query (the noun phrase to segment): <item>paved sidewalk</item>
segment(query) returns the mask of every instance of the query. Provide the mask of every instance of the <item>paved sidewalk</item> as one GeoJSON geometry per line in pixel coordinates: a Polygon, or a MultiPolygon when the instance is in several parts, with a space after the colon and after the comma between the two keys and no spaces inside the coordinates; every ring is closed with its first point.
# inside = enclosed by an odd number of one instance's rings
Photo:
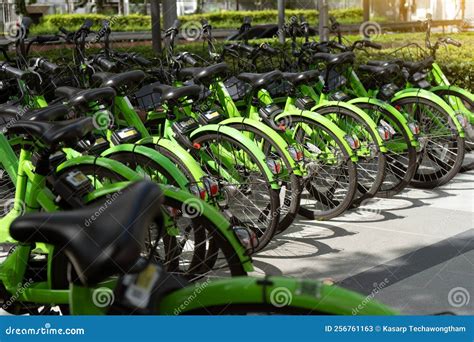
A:
{"type": "Polygon", "coordinates": [[[348,213],[343,217],[325,222],[299,220],[284,234],[280,236],[255,258],[255,266],[267,274],[293,276],[313,279],[330,278],[347,287],[369,295],[374,294],[377,299],[399,310],[404,314],[426,314],[449,311],[459,314],[474,314],[474,172],[459,175],[445,186],[434,190],[408,189],[394,199],[374,199],[362,207],[348,213]]]}

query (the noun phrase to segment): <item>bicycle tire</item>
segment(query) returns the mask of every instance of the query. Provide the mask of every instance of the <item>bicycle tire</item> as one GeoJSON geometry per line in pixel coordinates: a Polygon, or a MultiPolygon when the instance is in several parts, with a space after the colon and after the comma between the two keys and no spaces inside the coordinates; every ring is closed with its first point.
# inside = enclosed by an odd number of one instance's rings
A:
{"type": "MultiPolygon", "coordinates": [[[[343,200],[337,201],[337,205],[332,208],[325,209],[324,206],[329,206],[336,203],[331,198],[335,192],[333,188],[333,193],[328,196],[319,193],[317,187],[310,184],[311,180],[305,174],[303,181],[304,182],[303,189],[307,190],[311,198],[316,200],[319,203],[306,205],[303,200],[303,193],[299,213],[307,219],[327,220],[338,216],[345,212],[352,204],[358,186],[357,177],[357,168],[355,164],[351,159],[342,142],[333,132],[318,122],[301,116],[293,116],[288,124],[288,128],[300,124],[313,125],[312,132],[320,130],[328,141],[328,147],[334,142],[341,154],[340,156],[346,168],[345,172],[348,179],[347,184],[343,200]],[[320,210],[316,207],[320,202],[323,208],[320,210]],[[314,205],[316,206],[315,210],[308,208],[314,205]]],[[[305,166],[311,173],[313,168],[312,164],[316,164],[314,174],[315,176],[319,175],[317,155],[315,160],[304,160],[305,166]]],[[[294,134],[296,142],[302,144],[304,149],[308,150],[304,145],[303,129],[298,129],[294,134]]],[[[326,173],[328,177],[331,174],[326,173]]],[[[330,190],[334,187],[331,185],[330,190]]],[[[314,153],[310,152],[311,156],[314,153]]]]}
{"type": "Polygon", "coordinates": [[[288,228],[293,222],[299,210],[301,194],[301,178],[295,174],[289,161],[285,156],[279,145],[277,144],[263,132],[252,126],[242,123],[231,124],[228,126],[235,128],[240,131],[249,132],[254,135],[254,141],[258,141],[261,139],[264,141],[262,149],[266,157],[272,154],[283,162],[288,173],[288,177],[284,179],[278,175],[274,176],[280,184],[281,189],[280,192],[280,220],[275,234],[279,234],[288,228]]]}
{"type": "MultiPolygon", "coordinates": [[[[391,103],[398,109],[403,107],[403,112],[407,113],[420,124],[420,127],[422,139],[426,139],[426,144],[423,150],[418,163],[418,167],[410,184],[416,188],[431,189],[446,184],[460,171],[464,157],[465,149],[464,139],[459,135],[455,126],[451,119],[450,115],[440,106],[434,102],[425,98],[413,97],[406,97],[391,103]],[[440,122],[438,129],[444,128],[442,132],[446,134],[447,140],[438,142],[438,136],[430,134],[431,125],[434,124],[433,120],[425,115],[418,109],[420,105],[430,108],[434,113],[438,112],[441,116],[436,119],[440,122]],[[440,170],[428,173],[425,169],[438,166],[437,161],[441,163],[440,170]],[[453,160],[449,159],[449,164],[444,161],[448,153],[455,156],[453,160]],[[406,109],[410,106],[417,111],[413,114],[406,109]],[[452,148],[448,146],[452,144],[452,148]]],[[[439,136],[442,140],[444,136],[439,136]]]]}
{"type": "MultiPolygon", "coordinates": [[[[417,163],[417,154],[416,147],[412,146],[410,139],[402,123],[391,113],[387,110],[374,104],[366,103],[357,103],[356,106],[366,111],[372,111],[374,110],[380,114],[379,118],[386,118],[386,121],[392,125],[396,132],[395,136],[398,135],[402,143],[407,146],[406,157],[402,155],[402,161],[400,161],[400,153],[392,149],[390,143],[386,144],[388,151],[386,152],[387,160],[387,165],[385,177],[381,187],[376,195],[377,197],[388,198],[395,196],[405,189],[410,183],[416,171],[417,163]]],[[[392,139],[392,143],[397,141],[392,139]]]]}
{"type": "Polygon", "coordinates": [[[218,170],[222,170],[226,167],[217,155],[211,151],[211,146],[219,145],[218,151],[226,152],[224,145],[237,147],[239,153],[247,155],[247,158],[232,153],[232,157],[237,167],[230,172],[233,173],[236,171],[242,173],[246,180],[256,181],[239,185],[233,184],[226,184],[222,176],[220,171],[216,171],[216,167],[210,167],[204,162],[201,163],[205,172],[218,178],[219,188],[227,191],[228,197],[226,207],[230,204],[231,200],[235,201],[236,208],[229,211],[231,224],[244,226],[254,231],[258,238],[258,242],[254,249],[254,253],[262,250],[270,241],[275,234],[279,221],[279,202],[278,191],[272,188],[269,179],[262,166],[255,161],[258,159],[249,148],[235,138],[218,132],[214,133],[206,133],[194,138],[193,143],[199,144],[200,148],[197,154],[195,150],[195,157],[200,159],[200,153],[207,150],[206,156],[211,158],[216,164],[218,170]],[[257,186],[259,183],[262,193],[259,198],[255,197],[260,203],[249,204],[250,201],[244,193],[256,193],[256,190],[252,190],[251,186],[257,186]],[[245,165],[237,162],[237,159],[241,160],[245,159],[257,167],[252,174],[245,165]],[[256,216],[257,223],[263,223],[257,226],[255,222],[242,221],[251,219],[256,216]],[[248,209],[251,204],[255,210],[251,212],[248,209]],[[238,215],[238,210],[241,210],[240,217],[238,215]],[[244,213],[247,217],[245,218],[241,217],[244,213]],[[251,174],[253,178],[249,178],[251,174]]]}
{"type": "MultiPolygon", "coordinates": [[[[374,132],[366,121],[361,118],[357,113],[347,108],[338,106],[328,106],[317,109],[317,113],[323,115],[330,115],[335,114],[339,116],[348,117],[355,121],[359,125],[363,127],[363,132],[357,132],[363,134],[356,134],[362,145],[366,144],[371,146],[367,147],[371,150],[369,157],[358,155],[359,159],[357,163],[357,177],[359,186],[352,204],[354,206],[358,206],[364,201],[375,196],[378,192],[382,184],[385,177],[386,167],[387,160],[385,154],[382,152],[375,136],[379,132],[374,132]],[[362,138],[362,135],[370,135],[370,140],[362,138]],[[373,162],[369,163],[372,158],[373,162]]],[[[340,128],[351,136],[353,133],[346,130],[345,126],[340,128]]]]}

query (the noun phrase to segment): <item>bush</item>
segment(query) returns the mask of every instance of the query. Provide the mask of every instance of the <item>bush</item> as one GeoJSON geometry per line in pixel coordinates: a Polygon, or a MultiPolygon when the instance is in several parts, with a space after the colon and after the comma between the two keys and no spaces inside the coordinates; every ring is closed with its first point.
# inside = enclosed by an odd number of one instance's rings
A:
{"type": "MultiPolygon", "coordinates": [[[[83,24],[86,19],[93,20],[95,29],[99,27],[105,19],[111,21],[113,30],[120,31],[142,31],[151,29],[151,17],[143,15],[115,16],[111,16],[100,14],[61,14],[59,15],[48,15],[43,17],[40,23],[32,28],[32,32],[38,34],[53,33],[57,32],[59,27],[64,27],[71,30],[76,30],[83,24]]],[[[277,10],[268,10],[264,11],[227,11],[181,16],[180,19],[183,24],[187,22],[195,22],[199,23],[201,19],[206,19],[216,28],[222,28],[237,29],[242,23],[244,17],[251,17],[253,25],[262,24],[277,23],[277,10]]],[[[362,21],[362,9],[346,9],[344,10],[336,10],[329,12],[343,23],[356,23],[362,21]]],[[[286,17],[299,16],[304,15],[309,22],[314,25],[318,22],[318,12],[315,10],[286,10],[286,17]]]]}

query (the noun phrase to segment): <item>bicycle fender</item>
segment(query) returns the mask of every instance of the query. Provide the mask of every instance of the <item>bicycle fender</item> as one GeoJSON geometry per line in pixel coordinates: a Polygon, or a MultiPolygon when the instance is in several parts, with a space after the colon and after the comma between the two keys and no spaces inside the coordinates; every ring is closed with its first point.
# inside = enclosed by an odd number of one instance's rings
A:
{"type": "Polygon", "coordinates": [[[285,157],[289,162],[292,169],[292,172],[298,175],[302,175],[302,174],[298,166],[294,160],[291,156],[288,151],[289,144],[273,129],[267,125],[259,121],[241,117],[235,117],[223,120],[220,124],[224,125],[228,125],[235,128],[239,126],[243,127],[246,125],[251,126],[260,131],[274,141],[279,147],[282,150],[285,157]]]}
{"type": "Polygon", "coordinates": [[[331,106],[335,106],[342,107],[346,109],[354,112],[366,122],[374,133],[376,137],[378,146],[380,147],[381,152],[387,152],[384,142],[380,136],[377,129],[377,124],[373,120],[366,112],[352,104],[347,102],[337,101],[329,101],[318,105],[312,108],[312,111],[318,112],[318,108],[319,109],[331,106]]]}
{"type": "Polygon", "coordinates": [[[289,306],[310,310],[324,314],[349,315],[393,315],[397,314],[394,310],[376,301],[364,301],[363,296],[355,292],[333,285],[317,281],[271,276],[266,278],[246,277],[236,277],[229,279],[218,280],[200,284],[196,283],[171,293],[161,300],[157,309],[162,315],[180,315],[194,310],[198,310],[204,307],[225,306],[231,303],[238,305],[264,304],[278,307],[289,306]],[[195,298],[197,292],[199,296],[199,301],[190,301],[189,298],[195,298]],[[367,302],[367,305],[359,305],[363,303],[367,302]],[[246,289],[244,294],[241,290],[246,289]]]}
{"type": "Polygon", "coordinates": [[[101,154],[101,156],[106,158],[118,153],[123,152],[129,152],[139,154],[144,156],[152,160],[165,169],[167,173],[171,175],[181,189],[186,190],[188,189],[189,181],[181,171],[167,158],[163,155],[157,151],[149,147],[141,145],[129,144],[119,144],[121,145],[114,146],[108,149],[101,154]]]}
{"type": "Polygon", "coordinates": [[[464,138],[465,137],[464,130],[458,119],[457,119],[455,111],[440,97],[434,93],[423,89],[408,88],[397,92],[394,96],[390,101],[391,103],[395,102],[404,98],[413,97],[413,96],[423,98],[434,102],[438,105],[449,114],[450,117],[456,127],[456,129],[460,136],[464,138]]]}
{"type": "Polygon", "coordinates": [[[345,139],[346,133],[341,129],[333,122],[329,119],[315,112],[303,110],[300,110],[296,108],[293,110],[288,110],[282,113],[275,118],[275,122],[287,118],[289,118],[285,120],[291,120],[291,117],[303,117],[309,120],[315,121],[334,133],[340,140],[349,156],[352,161],[357,162],[358,158],[356,154],[349,145],[345,139]]]}
{"type": "Polygon", "coordinates": [[[369,103],[384,109],[391,114],[401,123],[404,130],[408,136],[410,140],[412,146],[417,147],[420,145],[413,133],[408,126],[408,122],[405,116],[393,106],[388,103],[373,97],[359,97],[361,98],[356,98],[349,101],[349,103],[353,104],[362,103],[369,103]]]}
{"type": "Polygon", "coordinates": [[[117,161],[106,158],[91,156],[86,155],[67,160],[56,167],[56,171],[59,172],[64,170],[67,168],[72,168],[78,165],[84,164],[89,165],[98,165],[105,168],[117,173],[127,180],[132,181],[138,181],[142,178],[133,170],[129,168],[121,163],[117,161]]]}
{"type": "Polygon", "coordinates": [[[271,185],[272,189],[278,190],[279,186],[276,181],[266,162],[266,157],[260,149],[251,139],[247,137],[236,129],[228,126],[216,124],[212,124],[203,126],[202,126],[193,131],[190,136],[191,140],[195,139],[200,136],[205,134],[212,133],[216,133],[228,136],[236,140],[240,143],[247,147],[254,154],[257,159],[258,163],[264,171],[271,185]]]}
{"type": "Polygon", "coordinates": [[[247,255],[245,249],[234,233],[232,226],[224,216],[216,209],[209,204],[194,197],[190,197],[189,192],[183,191],[170,186],[160,185],[161,190],[164,196],[175,199],[192,206],[199,213],[203,214],[210,221],[214,224],[230,244],[231,244],[243,267],[246,272],[253,272],[253,266],[251,257],[247,255]]]}

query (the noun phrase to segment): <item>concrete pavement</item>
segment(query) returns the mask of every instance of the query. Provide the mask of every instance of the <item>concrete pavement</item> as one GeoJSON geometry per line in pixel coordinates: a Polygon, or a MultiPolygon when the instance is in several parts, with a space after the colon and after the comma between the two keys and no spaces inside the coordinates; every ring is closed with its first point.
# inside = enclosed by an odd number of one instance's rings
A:
{"type": "Polygon", "coordinates": [[[347,287],[368,295],[373,294],[375,298],[399,310],[404,314],[426,314],[449,311],[459,314],[474,314],[474,172],[460,174],[447,185],[434,190],[409,189],[392,199],[373,199],[360,208],[351,211],[342,217],[326,222],[315,222],[301,219],[269,245],[266,250],[254,258],[259,273],[300,277],[314,279],[330,278],[347,287]]]}

